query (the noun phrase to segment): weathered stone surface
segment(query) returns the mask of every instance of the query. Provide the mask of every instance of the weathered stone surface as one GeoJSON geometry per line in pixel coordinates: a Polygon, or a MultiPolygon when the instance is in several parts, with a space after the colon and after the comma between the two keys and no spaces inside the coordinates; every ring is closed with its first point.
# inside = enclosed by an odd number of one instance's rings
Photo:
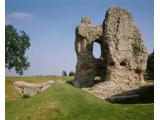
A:
{"type": "Polygon", "coordinates": [[[130,85],[137,84],[135,85],[139,84],[140,85],[143,81],[144,83],[143,74],[146,68],[147,57],[147,53],[142,39],[139,31],[136,27],[133,22],[133,19],[131,13],[124,9],[118,8],[111,8],[107,11],[106,16],[103,25],[104,30],[103,31],[103,40],[105,47],[104,49],[106,54],[104,57],[106,57],[105,62],[107,66],[106,78],[111,81],[117,82],[121,84],[126,82],[130,85]]]}
{"type": "Polygon", "coordinates": [[[80,26],[79,25],[76,29],[76,35],[75,48],[77,55],[77,60],[78,58],[76,69],[75,81],[73,83],[75,86],[80,87],[85,87],[90,86],[93,84],[93,80],[98,71],[96,66],[97,62],[102,62],[99,58],[99,60],[94,59],[94,57],[92,53],[93,51],[93,43],[94,41],[99,42],[101,42],[102,38],[102,26],[94,26],[92,25],[90,19],[87,17],[83,17],[85,18],[82,18],[80,26]]]}
{"type": "Polygon", "coordinates": [[[76,29],[76,33],[75,48],[77,56],[77,61],[75,79],[72,84],[78,87],[91,87],[86,89],[90,92],[102,98],[109,96],[115,95],[128,90],[137,88],[143,85],[144,81],[143,74],[146,68],[147,56],[147,52],[142,39],[139,31],[134,24],[132,14],[126,10],[118,7],[112,7],[107,10],[103,24],[99,26],[93,26],[89,18],[87,17],[82,18],[81,23],[76,29]],[[95,42],[99,43],[101,47],[101,57],[97,59],[93,55],[93,43],[95,42]],[[95,84],[94,80],[96,76],[99,76],[101,83],[95,84]]]}
{"type": "Polygon", "coordinates": [[[15,81],[17,82],[13,82],[12,87],[13,85],[13,88],[17,90],[21,96],[33,96],[37,94],[41,91],[45,90],[53,85],[55,81],[50,81],[42,83],[30,83],[22,81],[15,81]]]}
{"type": "Polygon", "coordinates": [[[38,89],[40,88],[35,87],[31,86],[33,87],[24,87],[22,91],[22,96],[27,97],[33,96],[38,94],[40,90],[38,89]]]}

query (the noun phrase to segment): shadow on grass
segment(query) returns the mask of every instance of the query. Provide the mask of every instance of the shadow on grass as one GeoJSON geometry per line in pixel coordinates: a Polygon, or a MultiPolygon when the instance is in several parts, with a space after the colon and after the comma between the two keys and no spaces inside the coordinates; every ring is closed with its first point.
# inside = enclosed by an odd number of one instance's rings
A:
{"type": "Polygon", "coordinates": [[[68,80],[65,82],[73,86],[73,80],[68,80]]]}
{"type": "MultiPolygon", "coordinates": [[[[103,82],[104,82],[104,81],[97,79],[94,80],[92,85],[89,86],[92,87],[96,84],[103,82]]],[[[65,82],[75,87],[73,84],[74,80],[68,80],[65,82]]]]}
{"type": "Polygon", "coordinates": [[[136,104],[140,103],[138,104],[154,103],[154,85],[148,85],[146,86],[140,87],[139,89],[135,89],[130,91],[124,92],[120,94],[113,96],[110,97],[105,100],[108,101],[112,103],[128,104],[136,104]]]}
{"type": "Polygon", "coordinates": [[[26,99],[31,97],[27,95],[23,95],[22,98],[26,99]]]}

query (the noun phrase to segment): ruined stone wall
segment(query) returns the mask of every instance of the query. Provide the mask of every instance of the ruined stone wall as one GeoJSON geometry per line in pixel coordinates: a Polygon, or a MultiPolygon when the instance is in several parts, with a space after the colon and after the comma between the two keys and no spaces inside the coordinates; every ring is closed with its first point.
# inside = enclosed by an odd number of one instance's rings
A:
{"type": "Polygon", "coordinates": [[[97,26],[93,26],[89,18],[87,17],[82,18],[81,23],[76,29],[76,33],[75,48],[77,56],[77,61],[75,79],[72,83],[77,87],[82,87],[99,86],[97,87],[103,86],[104,90],[110,92],[105,94],[111,95],[121,91],[127,90],[134,87],[140,87],[144,81],[143,74],[146,68],[147,56],[147,52],[142,39],[139,31],[134,24],[132,14],[126,10],[118,7],[112,7],[107,10],[104,21],[103,20],[103,25],[97,26]],[[93,56],[93,44],[95,41],[101,45],[101,57],[97,59],[93,56]],[[94,85],[94,80],[95,76],[100,76],[102,83],[98,85],[94,85]],[[113,86],[117,86],[117,90],[115,90],[113,86]],[[117,91],[117,92],[112,93],[112,91],[117,91]]]}
{"type": "Polygon", "coordinates": [[[103,44],[105,44],[105,53],[106,53],[104,57],[106,56],[107,70],[106,75],[108,80],[114,81],[114,82],[122,84],[122,83],[131,85],[135,84],[140,85],[143,81],[144,83],[143,74],[146,68],[147,57],[147,53],[142,39],[139,31],[136,27],[133,22],[133,19],[131,13],[124,9],[118,8],[111,8],[107,11],[103,24],[103,44]]]}
{"type": "MultiPolygon", "coordinates": [[[[94,26],[92,25],[90,19],[87,17],[83,17],[85,18],[82,18],[80,26],[79,25],[76,29],[76,35],[75,48],[77,56],[77,60],[76,71],[75,77],[76,81],[74,81],[74,85],[78,87],[82,87],[89,86],[93,85],[93,80],[97,73],[98,72],[97,67],[97,60],[94,58],[93,53],[93,42],[97,41],[97,42],[101,43],[102,31],[102,27],[100,26],[94,26]]],[[[101,62],[100,59],[99,62],[101,62]]]]}

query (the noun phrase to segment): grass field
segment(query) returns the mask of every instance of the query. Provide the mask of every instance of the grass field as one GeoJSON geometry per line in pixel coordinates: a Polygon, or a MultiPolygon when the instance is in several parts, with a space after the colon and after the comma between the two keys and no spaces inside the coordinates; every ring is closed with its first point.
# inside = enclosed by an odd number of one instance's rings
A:
{"type": "Polygon", "coordinates": [[[29,98],[21,98],[13,89],[11,85],[12,81],[18,80],[22,80],[30,82],[42,82],[50,80],[70,80],[74,78],[72,77],[6,77],[6,120],[153,120],[153,108],[154,110],[153,104],[113,104],[104,101],[80,89],[74,87],[66,83],[57,83],[53,85],[53,86],[37,95],[29,98]]]}

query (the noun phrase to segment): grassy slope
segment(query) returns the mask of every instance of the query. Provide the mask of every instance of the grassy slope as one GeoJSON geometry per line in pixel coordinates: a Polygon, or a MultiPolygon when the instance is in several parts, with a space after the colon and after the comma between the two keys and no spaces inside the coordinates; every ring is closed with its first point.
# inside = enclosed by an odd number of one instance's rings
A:
{"type": "MultiPolygon", "coordinates": [[[[81,90],[82,89],[75,88],[68,84],[63,84],[57,83],[50,88],[45,91],[42,92],[38,95],[25,99],[19,97],[14,100],[10,99],[7,100],[6,105],[6,120],[153,120],[153,104],[131,104],[127,105],[119,104],[111,104],[102,100],[99,99],[81,90]]],[[[10,88],[9,84],[8,84],[10,80],[7,80],[6,87],[6,95],[7,95],[11,88],[10,88]]],[[[12,90],[12,94],[8,95],[9,96],[14,95],[12,90]]]]}

